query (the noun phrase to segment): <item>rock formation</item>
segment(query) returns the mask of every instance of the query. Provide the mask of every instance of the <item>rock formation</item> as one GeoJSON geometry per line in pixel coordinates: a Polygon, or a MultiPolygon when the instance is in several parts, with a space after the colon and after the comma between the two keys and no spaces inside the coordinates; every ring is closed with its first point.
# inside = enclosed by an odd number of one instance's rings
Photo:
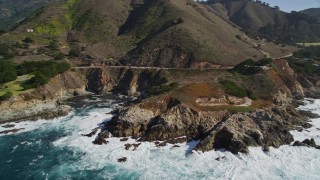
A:
{"type": "MultiPolygon", "coordinates": [[[[246,112],[231,112],[226,109],[211,111],[207,111],[201,110],[192,105],[182,102],[169,95],[164,95],[147,99],[139,103],[127,106],[119,110],[117,114],[104,126],[113,136],[120,137],[129,137],[127,136],[139,137],[139,141],[163,141],[162,144],[171,143],[176,143],[175,139],[185,137],[185,141],[199,140],[199,143],[194,150],[207,151],[214,149],[226,149],[234,153],[243,152],[248,152],[248,146],[262,146],[267,151],[269,146],[276,147],[293,142],[293,137],[289,131],[295,129],[299,126],[306,127],[311,127],[308,123],[308,117],[315,117],[310,113],[302,113],[297,110],[295,105],[297,100],[305,96],[310,90],[314,91],[319,89],[316,83],[312,83],[312,88],[309,87],[308,79],[302,78],[295,74],[286,61],[278,60],[275,64],[273,69],[265,72],[274,83],[275,89],[270,96],[272,96],[273,103],[269,106],[265,105],[246,112]]],[[[198,97],[195,102],[199,104],[204,102],[219,101],[219,98],[215,99],[211,99],[198,97]]]]}

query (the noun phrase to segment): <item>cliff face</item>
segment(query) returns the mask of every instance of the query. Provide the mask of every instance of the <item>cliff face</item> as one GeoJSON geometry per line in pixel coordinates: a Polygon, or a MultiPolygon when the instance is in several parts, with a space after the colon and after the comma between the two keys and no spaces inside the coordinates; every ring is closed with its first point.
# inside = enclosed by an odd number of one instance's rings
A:
{"type": "Polygon", "coordinates": [[[58,75],[50,80],[49,83],[44,86],[38,88],[19,95],[14,97],[7,101],[0,103],[0,123],[8,121],[28,119],[36,119],[40,117],[42,118],[49,119],[58,116],[66,115],[71,109],[70,106],[60,105],[60,101],[67,99],[76,95],[82,95],[86,93],[85,90],[86,81],[82,74],[74,72],[68,72],[58,75]]]}
{"type": "Polygon", "coordinates": [[[153,86],[157,86],[167,82],[168,80],[161,74],[161,70],[155,70],[133,69],[128,69],[124,68],[116,69],[105,67],[107,68],[102,68],[92,69],[85,73],[88,81],[87,90],[91,91],[98,94],[103,94],[111,92],[118,92],[123,93],[129,95],[135,95],[140,93],[153,86]]]}
{"type": "MultiPolygon", "coordinates": [[[[108,131],[114,136],[119,137],[128,136],[139,137],[141,141],[162,141],[175,143],[183,137],[185,141],[201,140],[195,149],[205,151],[224,148],[234,153],[248,151],[248,146],[263,146],[267,150],[269,146],[278,147],[284,144],[288,144],[293,141],[293,136],[288,132],[298,126],[309,127],[306,114],[296,110],[296,100],[305,97],[305,94],[310,92],[310,89],[319,90],[318,81],[312,82],[306,78],[297,74],[291,69],[286,61],[278,60],[272,66],[272,68],[266,69],[263,73],[271,80],[275,90],[270,94],[272,102],[256,106],[251,110],[244,112],[236,112],[228,111],[226,108],[209,111],[199,109],[194,106],[176,99],[170,94],[160,96],[147,99],[140,103],[123,108],[112,120],[107,123],[102,131],[108,131]]],[[[183,89],[178,92],[183,93],[183,89]]]]}
{"type": "Polygon", "coordinates": [[[159,85],[168,81],[160,74],[162,73],[158,70],[136,70],[126,69],[99,68],[95,69],[91,69],[87,71],[82,71],[68,72],[58,75],[50,80],[49,83],[34,90],[15,96],[9,100],[1,103],[0,106],[0,123],[3,122],[30,119],[39,119],[37,118],[51,119],[58,116],[66,115],[71,109],[71,107],[60,104],[65,100],[72,97],[80,95],[84,95],[88,93],[88,91],[98,94],[104,94],[112,92],[118,93],[117,92],[128,95],[137,95],[149,87],[159,85]]]}

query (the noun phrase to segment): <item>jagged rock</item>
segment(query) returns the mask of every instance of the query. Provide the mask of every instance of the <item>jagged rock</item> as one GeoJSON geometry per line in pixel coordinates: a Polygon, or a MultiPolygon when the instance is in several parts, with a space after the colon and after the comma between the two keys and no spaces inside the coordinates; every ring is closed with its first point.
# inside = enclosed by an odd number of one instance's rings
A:
{"type": "Polygon", "coordinates": [[[264,152],[269,152],[270,151],[270,147],[266,145],[265,144],[262,148],[264,152]]]}
{"type": "Polygon", "coordinates": [[[293,145],[294,146],[302,146],[313,147],[317,149],[320,149],[320,146],[319,146],[316,144],[314,139],[312,138],[310,139],[305,139],[305,140],[301,142],[299,141],[295,141],[293,145]]]}
{"type": "Polygon", "coordinates": [[[127,157],[121,157],[123,158],[119,158],[118,161],[119,162],[126,162],[127,161],[127,157]]]}
{"type": "Polygon", "coordinates": [[[299,114],[300,114],[307,117],[312,119],[319,118],[320,118],[320,115],[313,113],[309,111],[307,111],[299,110],[299,114]]]}
{"type": "Polygon", "coordinates": [[[284,144],[288,144],[293,141],[293,136],[289,133],[289,129],[294,127],[298,124],[303,125],[307,124],[300,117],[298,113],[290,108],[285,108],[272,111],[260,110],[244,113],[239,113],[231,115],[226,111],[206,112],[196,111],[184,105],[180,104],[175,105],[165,110],[162,103],[159,110],[156,105],[151,108],[147,108],[141,105],[135,105],[123,110],[110,122],[106,124],[106,129],[110,130],[114,136],[132,135],[141,137],[140,141],[155,141],[159,140],[164,142],[157,144],[157,148],[163,146],[167,143],[179,143],[199,139],[201,140],[195,149],[203,151],[208,151],[214,149],[224,148],[234,153],[242,152],[247,153],[249,146],[269,146],[278,147],[284,144]],[[286,121],[283,117],[291,120],[286,121]],[[182,136],[186,138],[177,138],[182,136]]]}
{"type": "Polygon", "coordinates": [[[124,145],[126,150],[129,150],[132,146],[132,144],[128,144],[130,143],[124,145]]]}
{"type": "Polygon", "coordinates": [[[122,138],[119,140],[123,142],[128,140],[130,138],[122,138]]]}
{"type": "Polygon", "coordinates": [[[93,129],[90,133],[86,134],[81,134],[82,136],[91,137],[97,133],[98,129],[99,128],[97,128],[93,129]]]}
{"type": "Polygon", "coordinates": [[[167,145],[167,142],[164,142],[157,144],[158,149],[159,147],[163,147],[167,145]]]}
{"type": "MultiPolygon", "coordinates": [[[[111,132],[113,136],[120,137],[129,136],[140,137],[139,141],[154,141],[157,147],[165,146],[168,143],[176,143],[187,142],[193,140],[199,140],[195,150],[206,151],[223,148],[234,153],[242,152],[247,153],[249,146],[262,146],[264,151],[268,151],[270,147],[278,147],[285,144],[289,144],[294,140],[289,130],[297,129],[297,127],[307,128],[311,126],[308,122],[308,118],[317,117],[310,113],[300,111],[296,109],[297,104],[295,102],[303,97],[309,90],[302,89],[305,86],[310,86],[309,82],[305,81],[303,87],[299,82],[295,73],[288,64],[287,61],[280,60],[274,63],[275,67],[265,74],[274,85],[274,90],[263,98],[271,105],[247,112],[230,113],[228,110],[214,111],[201,111],[199,107],[195,104],[184,103],[168,95],[159,96],[147,99],[124,107],[106,124],[105,128],[111,132]],[[177,137],[186,137],[181,139],[177,137]]],[[[194,101],[209,101],[218,99],[208,99],[200,97],[196,97],[194,101]]],[[[133,80],[134,75],[129,73],[133,80]]],[[[304,79],[299,80],[304,82],[304,79]]],[[[313,89],[312,92],[317,92],[313,89]]]]}
{"type": "Polygon", "coordinates": [[[106,144],[109,142],[104,139],[109,138],[109,134],[111,134],[106,130],[102,130],[104,131],[101,131],[93,142],[93,144],[102,145],[102,144],[106,144]]]}
{"type": "Polygon", "coordinates": [[[136,144],[132,144],[133,148],[134,147],[133,151],[134,151],[142,144],[140,143],[136,144]]]}
{"type": "Polygon", "coordinates": [[[14,124],[10,124],[6,125],[2,126],[2,127],[7,128],[11,128],[15,126],[14,124]]]}
{"type": "Polygon", "coordinates": [[[225,159],[225,156],[221,157],[219,157],[214,160],[219,161],[222,159],[225,159]]]}

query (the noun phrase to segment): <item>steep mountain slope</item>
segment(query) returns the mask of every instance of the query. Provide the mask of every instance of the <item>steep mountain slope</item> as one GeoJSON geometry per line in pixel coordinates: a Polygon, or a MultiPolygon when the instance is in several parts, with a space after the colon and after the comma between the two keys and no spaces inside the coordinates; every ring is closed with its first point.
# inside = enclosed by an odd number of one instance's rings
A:
{"type": "Polygon", "coordinates": [[[271,7],[266,3],[249,1],[247,0],[209,0],[206,4],[218,12],[223,17],[230,20],[234,23],[240,26],[244,31],[253,36],[261,36],[269,39],[269,40],[292,44],[294,43],[307,41],[311,42],[320,40],[320,25],[315,18],[309,16],[303,13],[296,12],[288,13],[283,12],[277,7],[271,7]]]}
{"type": "Polygon", "coordinates": [[[264,55],[257,49],[253,45],[259,43],[247,37],[228,21],[226,21],[216,15],[214,11],[201,4],[190,1],[174,0],[176,1],[160,0],[157,1],[148,1],[133,11],[128,19],[127,23],[121,28],[120,35],[124,34],[135,37],[139,40],[138,47],[128,53],[126,57],[122,59],[122,63],[135,65],[154,66],[160,66],[169,67],[167,66],[181,67],[200,66],[207,63],[216,64],[231,65],[236,64],[248,58],[259,58],[264,55]]]}
{"type": "Polygon", "coordinates": [[[154,0],[150,1],[136,0],[64,0],[51,3],[30,16],[17,27],[14,31],[2,38],[12,41],[20,41],[27,37],[33,38],[35,43],[31,45],[33,52],[44,51],[40,48],[47,47],[53,41],[58,42],[59,50],[66,54],[71,50],[77,51],[78,57],[83,60],[115,64],[119,62],[123,64],[143,66],[180,67],[211,67],[217,65],[234,65],[249,58],[258,59],[265,57],[281,57],[289,54],[290,47],[281,47],[264,41],[252,39],[239,30],[232,22],[223,18],[213,9],[205,5],[189,0],[154,0]],[[33,28],[32,33],[26,31],[33,28]]]}
{"type": "Polygon", "coordinates": [[[52,39],[60,42],[61,46],[69,49],[73,49],[81,50],[83,55],[92,59],[108,59],[121,56],[126,52],[128,47],[132,44],[130,38],[122,37],[117,35],[120,27],[125,21],[129,13],[131,2],[134,6],[135,2],[129,0],[125,1],[111,0],[106,1],[102,0],[95,1],[91,0],[66,0],[53,3],[50,5],[43,8],[39,11],[31,16],[15,30],[15,34],[24,34],[24,36],[32,36],[36,39],[39,38],[48,39],[37,41],[37,43],[42,43],[52,39]],[[26,29],[34,29],[34,33],[26,33],[26,29]]]}
{"type": "Polygon", "coordinates": [[[275,8],[271,8],[264,4],[244,0],[236,1],[231,1],[225,0],[219,1],[213,0],[208,2],[209,6],[214,9],[226,18],[230,19],[234,23],[242,27],[245,27],[250,30],[254,30],[263,27],[267,26],[269,24],[273,25],[275,24],[284,25],[286,22],[286,13],[283,12],[275,8]]]}
{"type": "Polygon", "coordinates": [[[319,21],[320,19],[320,8],[309,8],[311,9],[307,9],[300,12],[305,13],[309,15],[318,19],[319,21]]]}
{"type": "Polygon", "coordinates": [[[46,5],[51,2],[56,1],[54,0],[0,0],[0,29],[2,29],[6,30],[12,28],[16,23],[20,22],[25,18],[42,7],[46,5]]]}

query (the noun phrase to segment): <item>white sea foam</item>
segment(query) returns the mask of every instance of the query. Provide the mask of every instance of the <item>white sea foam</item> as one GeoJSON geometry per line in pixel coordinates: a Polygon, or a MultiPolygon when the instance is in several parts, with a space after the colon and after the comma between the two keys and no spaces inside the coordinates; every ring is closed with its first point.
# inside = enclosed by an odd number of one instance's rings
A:
{"type": "MultiPolygon", "coordinates": [[[[69,121],[75,129],[72,135],[62,138],[54,142],[55,146],[68,147],[84,153],[80,161],[72,165],[79,170],[92,169],[90,170],[101,169],[108,165],[116,166],[127,171],[131,171],[136,172],[140,175],[140,179],[247,179],[320,179],[320,151],[313,148],[301,147],[295,147],[287,145],[276,149],[270,147],[270,152],[265,153],[259,148],[250,148],[250,154],[245,154],[234,155],[229,152],[213,151],[203,153],[199,152],[187,153],[188,148],[193,144],[182,144],[177,148],[173,148],[173,145],[158,148],[152,143],[144,142],[134,151],[128,151],[124,149],[124,144],[129,143],[138,143],[131,139],[126,142],[120,142],[120,138],[108,138],[109,144],[100,146],[91,144],[95,137],[88,138],[79,135],[91,131],[102,119],[111,118],[102,111],[89,112],[90,116],[69,121]],[[127,162],[118,164],[117,160],[123,157],[128,157],[127,162]],[[218,162],[217,158],[220,158],[218,162]]],[[[315,129],[320,127],[319,119],[315,119],[311,121],[314,127],[302,132],[293,131],[295,139],[300,140],[312,137],[319,143],[319,130],[315,129]]],[[[311,110],[320,114],[320,100],[313,101],[309,100],[305,106],[300,107],[300,109],[311,110]]],[[[104,176],[111,179],[113,175],[106,172],[104,176]]]]}
{"type": "Polygon", "coordinates": [[[35,121],[27,121],[15,122],[11,122],[5,123],[0,125],[0,132],[9,130],[20,129],[22,129],[14,133],[10,132],[5,134],[0,134],[0,136],[3,136],[13,134],[17,134],[29,131],[32,131],[41,128],[45,128],[47,124],[48,125],[51,125],[55,123],[56,123],[70,119],[70,117],[74,116],[74,113],[72,112],[67,115],[68,116],[52,119],[54,120],[46,120],[42,119],[35,121]],[[12,127],[6,128],[4,127],[8,125],[15,125],[12,127]]]}
{"type": "MultiPolygon", "coordinates": [[[[120,142],[120,138],[108,138],[109,144],[100,146],[91,144],[95,137],[85,137],[80,135],[88,133],[100,123],[111,118],[111,115],[105,113],[112,111],[108,108],[100,108],[87,111],[80,115],[71,114],[64,118],[60,118],[53,121],[43,121],[15,123],[15,128],[26,128],[25,131],[43,128],[64,128],[69,134],[53,142],[53,145],[58,148],[63,148],[68,147],[74,151],[83,154],[80,160],[72,163],[64,164],[57,166],[49,172],[61,171],[66,168],[71,166],[74,173],[86,170],[100,170],[110,166],[115,167],[116,171],[111,174],[107,171],[98,174],[105,178],[109,179],[122,172],[132,172],[139,175],[140,179],[246,179],[320,179],[320,151],[313,148],[301,147],[295,147],[287,145],[279,148],[270,148],[270,152],[265,153],[259,148],[250,148],[250,153],[235,155],[229,152],[217,151],[212,151],[203,153],[199,152],[188,153],[188,149],[196,144],[196,142],[187,144],[183,143],[176,148],[172,145],[168,145],[157,149],[153,143],[143,142],[134,152],[132,148],[128,151],[123,147],[127,143],[137,143],[134,139],[130,139],[126,142],[120,142]],[[127,162],[119,163],[118,158],[127,157],[127,162]]],[[[319,130],[320,126],[319,119],[313,119],[311,123],[315,126],[302,132],[294,131],[292,132],[296,140],[301,140],[313,137],[320,145],[319,130]]],[[[306,105],[300,107],[300,109],[309,110],[320,114],[320,100],[314,100],[308,99],[306,105]]]]}

